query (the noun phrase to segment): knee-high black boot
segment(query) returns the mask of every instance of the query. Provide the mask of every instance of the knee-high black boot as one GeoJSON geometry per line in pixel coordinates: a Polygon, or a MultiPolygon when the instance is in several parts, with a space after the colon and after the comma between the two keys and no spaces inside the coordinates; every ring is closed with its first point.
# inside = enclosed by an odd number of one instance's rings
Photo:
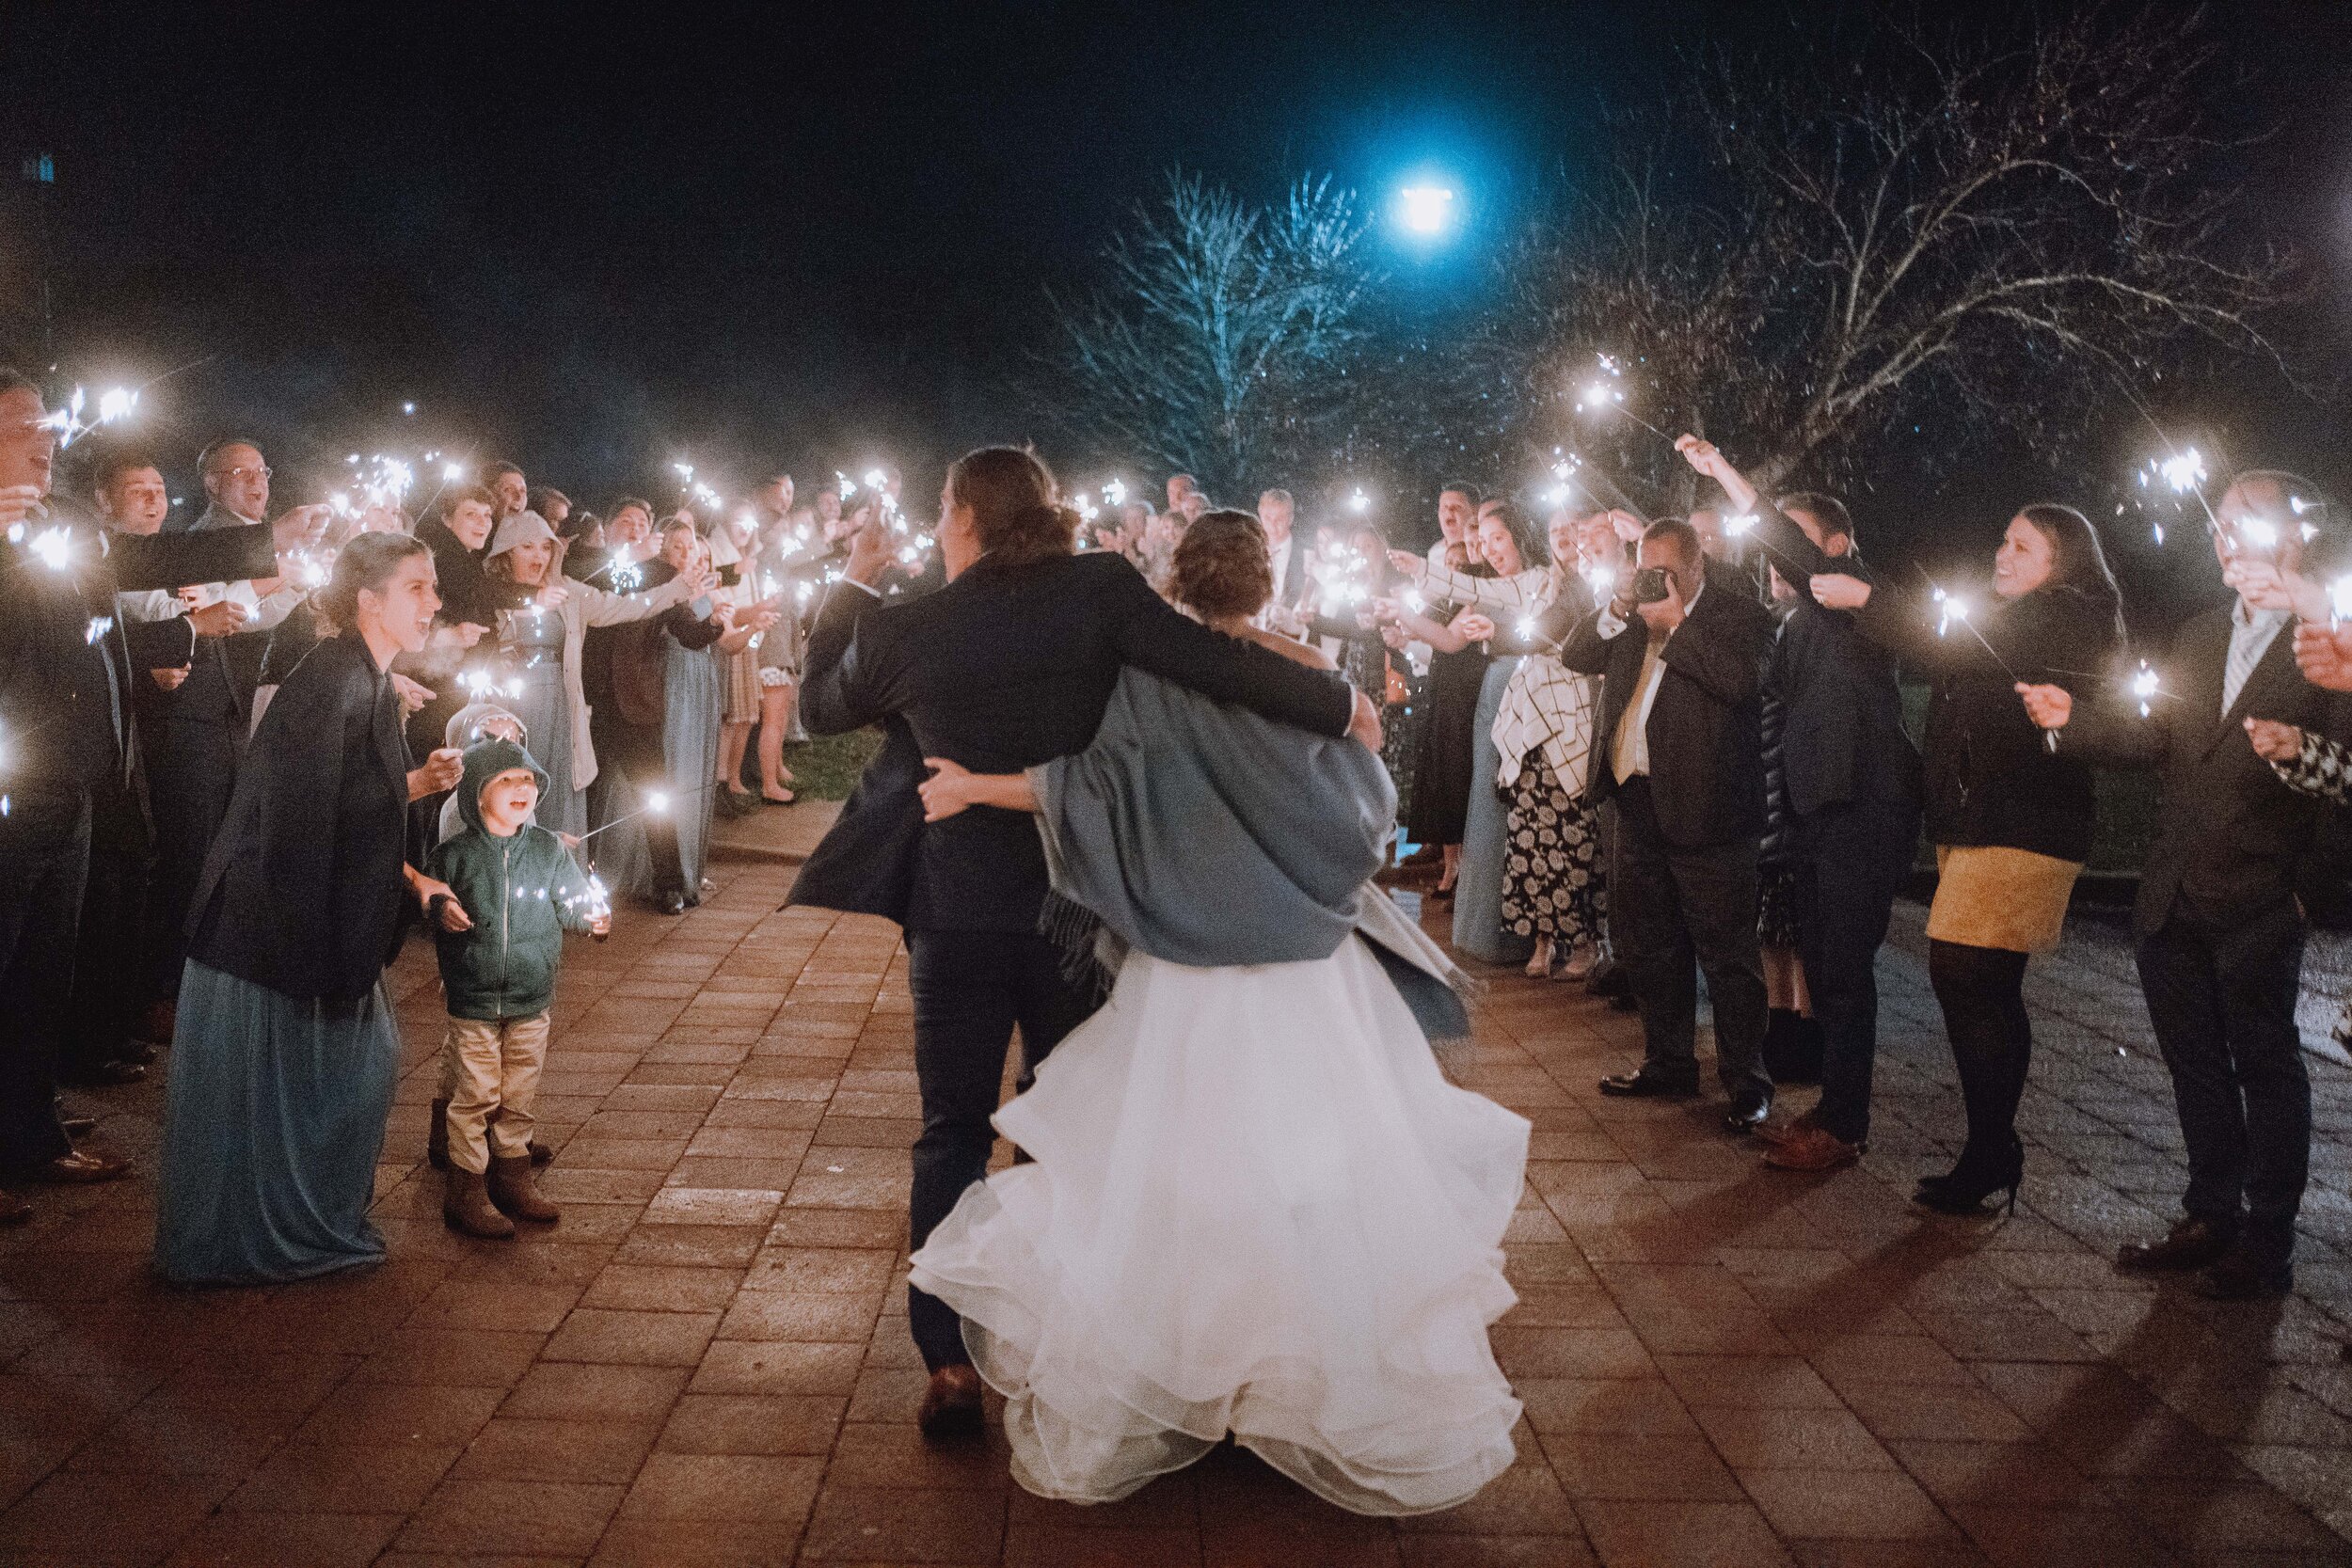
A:
{"type": "Polygon", "coordinates": [[[1950,1172],[1921,1180],[1921,1199],[1966,1212],[1991,1193],[2006,1188],[2013,1194],[2022,1165],[2022,1145],[2013,1126],[2030,1065],[2030,1021],[2021,994],[2026,954],[1937,941],[1931,942],[1931,980],[1944,1014],[1961,1084],[1967,1123],[1967,1139],[1959,1162],[1950,1172]]]}

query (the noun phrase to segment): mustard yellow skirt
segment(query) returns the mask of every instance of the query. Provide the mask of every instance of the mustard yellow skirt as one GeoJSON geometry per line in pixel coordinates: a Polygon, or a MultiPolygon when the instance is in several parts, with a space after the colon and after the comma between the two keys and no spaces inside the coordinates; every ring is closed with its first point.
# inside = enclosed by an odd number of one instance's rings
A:
{"type": "Polygon", "coordinates": [[[2008,847],[1936,846],[1939,879],[1927,924],[1927,936],[1935,941],[2029,954],[2050,951],[2058,944],[2073,887],[2083,864],[2008,847]]]}

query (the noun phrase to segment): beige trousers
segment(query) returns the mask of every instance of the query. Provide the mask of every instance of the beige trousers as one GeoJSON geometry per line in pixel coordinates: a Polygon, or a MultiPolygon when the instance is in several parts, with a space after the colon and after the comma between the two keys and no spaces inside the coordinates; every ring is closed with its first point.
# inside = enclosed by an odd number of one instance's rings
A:
{"type": "Polygon", "coordinates": [[[486,1171],[492,1151],[502,1157],[528,1156],[536,1090],[549,1038],[549,1013],[492,1022],[451,1017],[443,1049],[443,1081],[451,1099],[446,1117],[452,1164],[457,1169],[476,1173],[486,1171]]]}

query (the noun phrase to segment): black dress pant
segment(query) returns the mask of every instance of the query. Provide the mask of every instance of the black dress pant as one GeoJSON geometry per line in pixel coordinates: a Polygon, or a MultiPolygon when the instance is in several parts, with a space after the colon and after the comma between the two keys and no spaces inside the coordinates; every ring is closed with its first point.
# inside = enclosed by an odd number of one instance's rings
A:
{"type": "Polygon", "coordinates": [[[221,724],[167,720],[142,732],[149,739],[145,760],[155,836],[155,857],[150,883],[147,912],[149,974],[144,1001],[176,998],[185,958],[186,929],[191,907],[213,840],[229,813],[242,748],[235,729],[221,724]]]}
{"type": "Polygon", "coordinates": [[[1696,1086],[1695,1032],[1698,974],[1704,973],[1713,1011],[1719,1080],[1728,1095],[1771,1094],[1772,1086],[1760,1056],[1768,1008],[1757,934],[1757,843],[1752,839],[1691,847],[1671,845],[1659,827],[1647,777],[1637,774],[1617,789],[1618,820],[1610,875],[1611,941],[1639,1005],[1646,1042],[1643,1074],[1670,1085],[1696,1086]]]}
{"type": "Polygon", "coordinates": [[[83,1077],[119,1058],[144,1003],[150,998],[149,930],[147,906],[151,852],[137,798],[126,788],[109,787],[94,792],[88,869],[82,905],[73,979],[60,1066],[68,1079],[83,1077]]]}
{"type": "Polygon", "coordinates": [[[2208,919],[2180,901],[2159,929],[2137,942],[2137,964],[2150,1017],[2173,1084],[2190,1171],[2185,1213],[2231,1228],[2243,1224],[2246,1243],[2266,1262],[2283,1262],[2293,1254],[2295,1224],[2308,1177],[2312,1100],[2295,1017],[2306,929],[2298,911],[2289,900],[2254,918],[2208,919]]]}
{"type": "MultiPolygon", "coordinates": [[[[993,1126],[1010,1037],[1018,1025],[1022,1042],[1021,1087],[1025,1087],[1041,1061],[1092,1011],[1092,1001],[1063,976],[1061,949],[1035,933],[912,929],[905,933],[914,1013],[915,1062],[924,1122],[914,1151],[909,1244],[918,1250],[971,1184],[983,1180],[995,1135],[993,1126]]],[[[969,1363],[958,1315],[943,1302],[910,1286],[910,1328],[929,1369],[969,1363]]]]}
{"type": "Polygon", "coordinates": [[[56,1113],[56,1056],[73,981],[78,923],[88,861],[90,816],[87,791],[61,797],[30,797],[18,790],[0,820],[0,1167],[14,1169],[40,1164],[72,1152],[56,1113]]]}
{"type": "Polygon", "coordinates": [[[1912,800],[1861,800],[1835,804],[1797,817],[1797,838],[1804,860],[1799,884],[1798,921],[1805,979],[1824,1044],[1817,1120],[1832,1135],[1857,1145],[1867,1137],[1875,1056],[1878,999],[1874,958],[1887,933],[1893,901],[1906,879],[1917,844],[1921,808],[1912,800]]]}

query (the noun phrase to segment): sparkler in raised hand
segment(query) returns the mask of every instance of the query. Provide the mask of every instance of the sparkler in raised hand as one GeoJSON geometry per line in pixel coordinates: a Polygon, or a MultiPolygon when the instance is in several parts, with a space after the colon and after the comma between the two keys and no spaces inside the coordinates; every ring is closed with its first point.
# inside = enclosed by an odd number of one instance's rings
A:
{"type": "Polygon", "coordinates": [[[111,388],[100,393],[92,419],[86,420],[82,416],[89,404],[85,389],[76,385],[64,405],[48,415],[41,424],[56,433],[58,448],[67,448],[83,436],[107,425],[129,418],[135,412],[140,393],[136,388],[111,388]]]}
{"type": "Polygon", "coordinates": [[[1673,438],[1628,407],[1622,367],[1615,357],[1606,354],[1597,354],[1601,374],[1582,388],[1577,400],[1577,410],[1586,413],[1607,411],[1616,412],[1671,445],[1673,438]]]}

